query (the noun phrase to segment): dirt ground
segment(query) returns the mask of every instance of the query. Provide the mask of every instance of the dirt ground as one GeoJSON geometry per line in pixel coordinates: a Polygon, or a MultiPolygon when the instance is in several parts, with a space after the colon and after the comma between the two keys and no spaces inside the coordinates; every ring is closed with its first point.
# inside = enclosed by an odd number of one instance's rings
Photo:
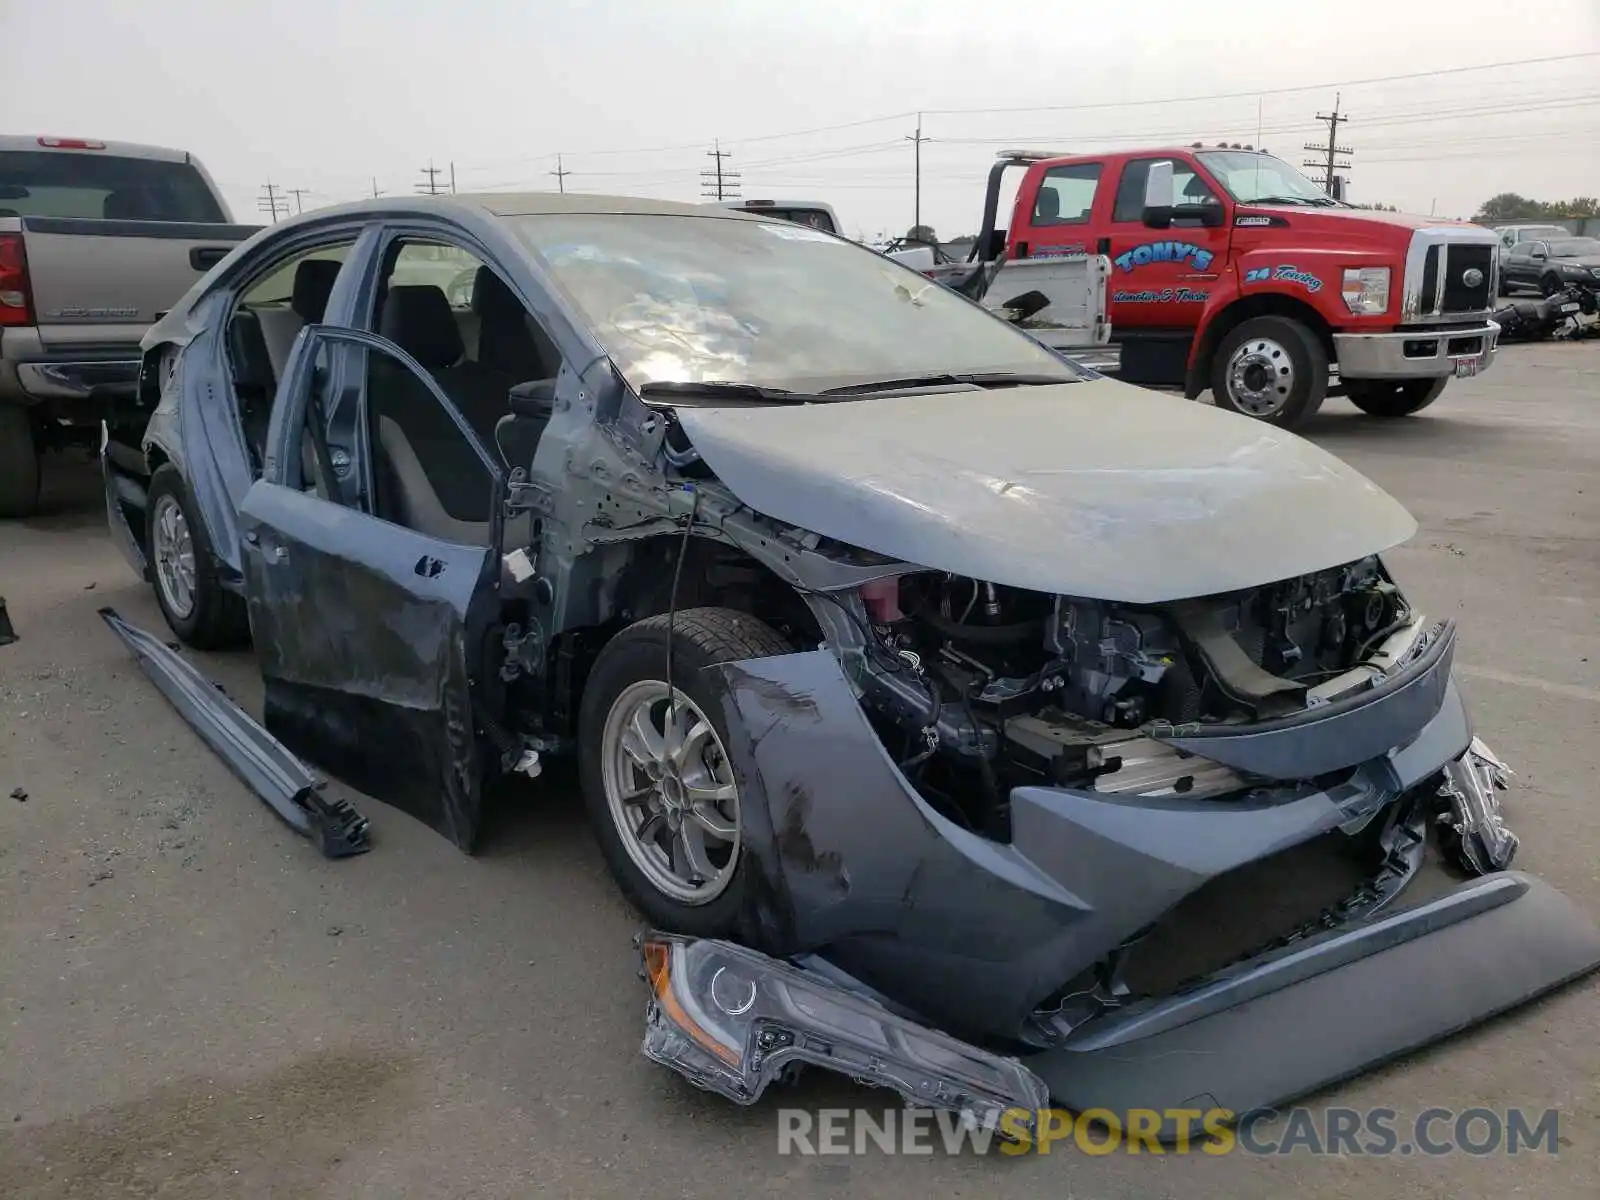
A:
{"type": "MultiPolygon", "coordinates": [[[[644,995],[628,940],[639,925],[606,876],[565,775],[528,785],[496,810],[482,854],[471,859],[405,816],[365,798],[377,846],[362,858],[329,863],[275,821],[186,728],[95,614],[106,603],[149,630],[164,629],[155,603],[108,542],[95,472],[85,467],[53,470],[47,514],[0,526],[0,588],[22,640],[0,650],[0,1197],[220,1197],[830,1196],[1153,1197],[1600,1196],[1600,984],[1592,981],[1309,1101],[1414,1114],[1430,1106],[1562,1109],[1560,1154],[1424,1157],[1087,1156],[1063,1147],[1048,1157],[779,1156],[778,1105],[886,1107],[890,1098],[822,1077],[741,1110],[684,1084],[639,1055],[644,995]]],[[[1426,415],[1384,425],[1333,399],[1308,433],[1398,496],[1419,517],[1421,533],[1390,560],[1414,601],[1462,622],[1458,667],[1480,734],[1519,772],[1508,813],[1524,844],[1518,861],[1600,917],[1600,739],[1600,345],[1510,348],[1486,377],[1453,385],[1426,415]]],[[[229,693],[254,706],[260,697],[252,659],[238,654],[196,656],[229,693]]]]}

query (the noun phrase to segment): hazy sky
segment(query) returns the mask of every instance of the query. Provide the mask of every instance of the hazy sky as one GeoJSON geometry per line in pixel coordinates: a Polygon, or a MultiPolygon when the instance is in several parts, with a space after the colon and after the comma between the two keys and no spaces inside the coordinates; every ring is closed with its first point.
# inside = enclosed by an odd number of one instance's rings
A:
{"type": "Polygon", "coordinates": [[[1600,0],[1210,0],[1027,3],[1020,0],[676,0],[456,0],[423,4],[404,0],[140,0],[0,0],[5,132],[87,136],[158,143],[192,150],[223,185],[237,218],[254,222],[262,183],[306,190],[306,207],[370,194],[414,190],[423,166],[454,164],[458,189],[554,189],[555,154],[562,153],[569,189],[695,199],[713,138],[732,153],[745,195],[827,199],[853,232],[903,231],[913,216],[911,132],[924,109],[922,217],[948,237],[977,226],[984,175],[995,150],[1017,146],[1075,149],[1223,140],[1259,143],[1297,163],[1324,129],[1314,119],[1341,94],[1352,121],[1339,140],[1354,148],[1351,198],[1466,216],[1488,195],[1508,189],[1545,198],[1600,194],[1600,0]],[[1586,52],[1587,58],[1364,85],[1377,77],[1586,52]]]}

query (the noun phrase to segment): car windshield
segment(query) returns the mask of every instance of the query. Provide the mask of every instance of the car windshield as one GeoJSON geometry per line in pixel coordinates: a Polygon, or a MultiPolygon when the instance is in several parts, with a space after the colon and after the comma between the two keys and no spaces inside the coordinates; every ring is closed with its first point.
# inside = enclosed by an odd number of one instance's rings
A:
{"type": "Polygon", "coordinates": [[[1219,151],[1201,151],[1197,157],[1217,179],[1234,200],[1241,203],[1264,202],[1304,203],[1325,205],[1335,203],[1322,189],[1289,164],[1269,154],[1245,151],[1219,151]]]}
{"type": "Polygon", "coordinates": [[[511,225],[547,267],[635,391],[649,383],[725,382],[800,392],[936,375],[1045,375],[1067,381],[1083,377],[1053,352],[940,284],[856,244],[789,222],[680,215],[541,214],[510,218],[511,225]]]}
{"type": "Polygon", "coordinates": [[[199,172],[189,163],[127,157],[93,152],[25,151],[0,153],[0,215],[94,218],[174,222],[225,223],[225,214],[199,172]]]}
{"type": "Polygon", "coordinates": [[[1600,255],[1600,239],[1590,238],[1568,238],[1548,241],[1549,252],[1552,257],[1579,257],[1600,255]]]}

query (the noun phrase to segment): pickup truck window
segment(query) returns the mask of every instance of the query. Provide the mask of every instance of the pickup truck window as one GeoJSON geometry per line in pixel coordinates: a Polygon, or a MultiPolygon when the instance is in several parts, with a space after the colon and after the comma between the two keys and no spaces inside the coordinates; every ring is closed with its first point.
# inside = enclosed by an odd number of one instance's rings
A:
{"type": "Polygon", "coordinates": [[[1079,163],[1048,169],[1041,181],[1035,201],[1031,224],[1035,226],[1049,226],[1088,223],[1102,167],[1101,163],[1079,163]]]}
{"type": "Polygon", "coordinates": [[[95,152],[25,151],[0,153],[0,216],[39,216],[204,223],[225,223],[227,218],[199,172],[188,163],[125,157],[95,152]]]}
{"type": "Polygon", "coordinates": [[[1184,205],[1207,203],[1216,204],[1218,199],[1210,187],[1183,160],[1167,157],[1154,157],[1131,160],[1124,165],[1114,205],[1113,222],[1138,222],[1143,220],[1146,177],[1151,163],[1172,161],[1173,165],[1173,193],[1177,203],[1184,205]]]}

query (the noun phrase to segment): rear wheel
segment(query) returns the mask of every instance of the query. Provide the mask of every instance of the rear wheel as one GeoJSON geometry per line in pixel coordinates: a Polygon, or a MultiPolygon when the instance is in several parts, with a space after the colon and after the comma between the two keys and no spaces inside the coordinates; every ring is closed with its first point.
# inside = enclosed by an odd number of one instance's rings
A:
{"type": "Polygon", "coordinates": [[[1212,389],[1217,406],[1284,428],[1298,427],[1320,407],[1328,385],[1328,360],[1320,339],[1306,326],[1288,317],[1264,316],[1246,320],[1224,337],[1212,362],[1212,389]]]}
{"type": "Polygon", "coordinates": [[[1562,289],[1562,283],[1559,277],[1553,273],[1547,273],[1540,279],[1540,291],[1542,296],[1549,297],[1556,295],[1562,289]]]}
{"type": "Polygon", "coordinates": [[[663,615],[639,621],[614,637],[600,653],[584,689],[580,712],[580,773],[590,820],[609,868],[629,900],[660,928],[702,937],[731,934],[744,903],[745,877],[739,788],[727,753],[728,731],[721,678],[702,669],[713,664],[791,652],[792,646],[772,628],[744,613],[724,608],[696,608],[676,613],[672,623],[673,688],[667,688],[668,619],[663,615]]]}
{"type": "Polygon", "coordinates": [[[156,597],[169,626],[181,641],[197,649],[221,649],[241,644],[248,639],[248,619],[243,599],[222,587],[205,529],[195,514],[182,476],[176,467],[166,463],[152,476],[147,495],[147,542],[156,597]]]}
{"type": "Polygon", "coordinates": [[[1415,413],[1433,403],[1444,390],[1448,380],[1442,378],[1406,380],[1345,380],[1346,394],[1353,404],[1370,415],[1386,418],[1404,417],[1415,413]]]}
{"type": "Polygon", "coordinates": [[[29,409],[0,401],[0,518],[24,517],[36,512],[40,482],[40,469],[38,448],[34,437],[32,415],[29,409]]]}

